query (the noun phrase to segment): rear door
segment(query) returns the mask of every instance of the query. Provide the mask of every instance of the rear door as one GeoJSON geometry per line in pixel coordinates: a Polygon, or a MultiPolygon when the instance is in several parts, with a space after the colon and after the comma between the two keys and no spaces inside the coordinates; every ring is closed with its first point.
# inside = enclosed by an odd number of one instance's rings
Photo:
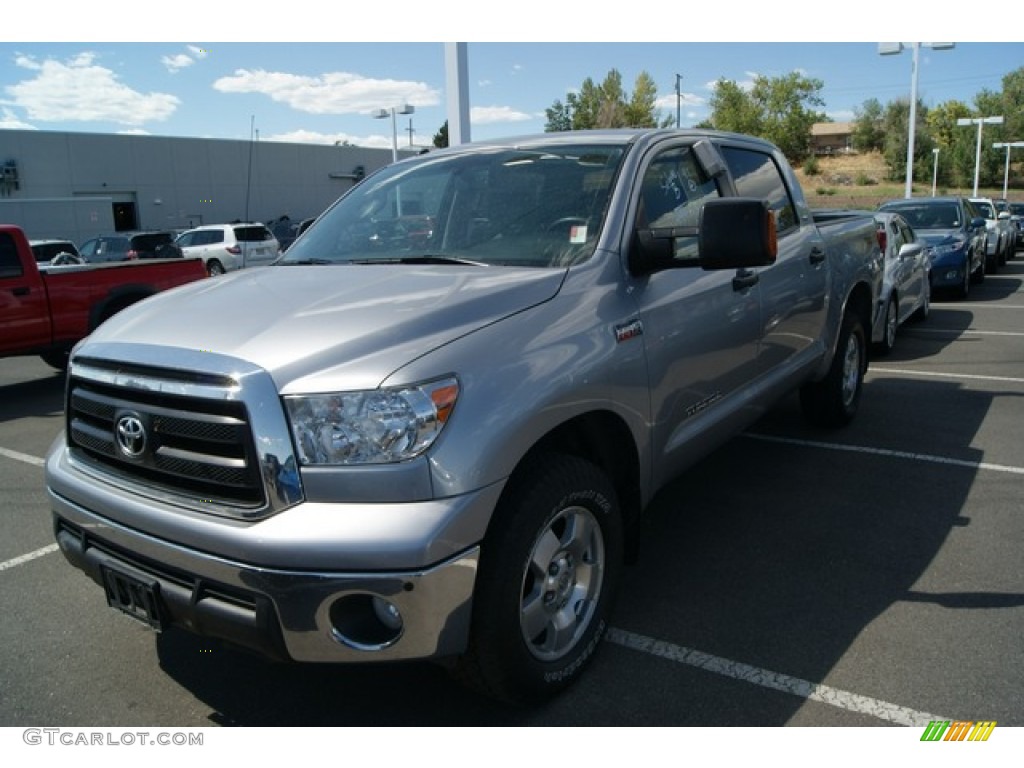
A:
{"type": "Polygon", "coordinates": [[[27,272],[21,260],[15,239],[9,232],[0,232],[0,354],[10,353],[47,345],[51,340],[51,327],[47,296],[41,279],[33,272],[27,272]]]}
{"type": "Polygon", "coordinates": [[[820,357],[827,317],[828,265],[825,241],[812,220],[801,222],[783,173],[772,154],[750,146],[722,146],[721,151],[730,170],[739,196],[766,200],[775,214],[778,237],[778,256],[775,264],[758,269],[762,313],[759,352],[759,374],[774,373],[784,376],[803,365],[806,361],[820,357]]]}

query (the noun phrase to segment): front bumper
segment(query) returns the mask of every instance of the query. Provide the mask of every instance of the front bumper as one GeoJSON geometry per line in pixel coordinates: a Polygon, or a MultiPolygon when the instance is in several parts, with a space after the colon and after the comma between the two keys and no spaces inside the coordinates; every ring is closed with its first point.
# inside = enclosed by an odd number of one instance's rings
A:
{"type": "Polygon", "coordinates": [[[79,471],[58,439],[47,458],[47,487],[56,539],[67,560],[104,587],[112,574],[128,574],[149,585],[158,605],[158,628],[172,626],[248,648],[270,658],[308,662],[359,662],[442,658],[461,654],[466,648],[479,552],[478,524],[488,517],[500,488],[489,488],[463,497],[399,505],[333,505],[303,503],[262,521],[240,522],[200,516],[136,496],[79,471]],[[152,523],[156,518],[167,521],[163,528],[152,523]]]}
{"type": "Polygon", "coordinates": [[[67,560],[102,586],[106,570],[139,574],[158,585],[159,611],[164,625],[180,627],[199,635],[220,639],[275,659],[308,662],[356,662],[438,658],[460,654],[465,649],[479,549],[475,547],[431,568],[399,573],[354,573],[277,570],[231,561],[162,541],[105,520],[52,494],[56,540],[67,560]],[[402,617],[400,630],[380,625],[373,608],[373,597],[384,599],[402,617]]]}
{"type": "MultiPolygon", "coordinates": [[[[956,287],[963,285],[964,281],[965,256],[961,251],[934,257],[931,262],[931,284],[933,289],[956,287]]],[[[972,265],[968,264],[966,268],[970,271],[972,265]]]]}

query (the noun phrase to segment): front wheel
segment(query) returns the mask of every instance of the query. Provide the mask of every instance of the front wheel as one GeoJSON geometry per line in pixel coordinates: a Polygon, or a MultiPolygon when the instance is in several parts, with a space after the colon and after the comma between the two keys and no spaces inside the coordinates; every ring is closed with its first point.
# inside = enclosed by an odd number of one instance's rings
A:
{"type": "Polygon", "coordinates": [[[607,626],[622,563],[622,520],[615,490],[602,471],[584,459],[560,454],[536,458],[514,474],[500,501],[483,546],[475,595],[469,649],[456,663],[453,673],[464,683],[492,697],[515,705],[541,701],[560,692],[578,678],[598,647],[607,626]]]}
{"type": "Polygon", "coordinates": [[[854,312],[847,311],[842,323],[836,351],[827,375],[820,381],[804,385],[800,392],[801,407],[806,419],[817,426],[832,428],[847,425],[857,412],[867,366],[864,327],[859,317],[854,312]]]}

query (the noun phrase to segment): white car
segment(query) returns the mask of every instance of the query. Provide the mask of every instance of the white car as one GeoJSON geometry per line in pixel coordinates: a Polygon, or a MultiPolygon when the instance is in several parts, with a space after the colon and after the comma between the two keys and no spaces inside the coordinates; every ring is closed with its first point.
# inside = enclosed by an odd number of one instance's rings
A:
{"type": "Polygon", "coordinates": [[[176,241],[186,257],[201,257],[206,265],[208,274],[214,276],[241,268],[268,265],[280,256],[280,244],[273,234],[265,225],[258,223],[225,224],[205,225],[188,230],[179,235],[176,241]]]}
{"type": "Polygon", "coordinates": [[[1015,248],[1016,234],[1008,211],[999,211],[993,200],[989,198],[977,198],[973,197],[969,199],[975,206],[986,221],[987,234],[986,241],[986,272],[993,273],[1006,264],[1008,258],[1012,258],[1015,248]]]}
{"type": "Polygon", "coordinates": [[[928,246],[919,238],[906,220],[900,214],[888,211],[875,211],[874,215],[878,229],[879,244],[884,257],[884,274],[878,309],[872,331],[872,341],[875,353],[879,355],[889,354],[894,346],[897,329],[911,318],[925,319],[930,312],[931,290],[930,261],[928,246]]]}

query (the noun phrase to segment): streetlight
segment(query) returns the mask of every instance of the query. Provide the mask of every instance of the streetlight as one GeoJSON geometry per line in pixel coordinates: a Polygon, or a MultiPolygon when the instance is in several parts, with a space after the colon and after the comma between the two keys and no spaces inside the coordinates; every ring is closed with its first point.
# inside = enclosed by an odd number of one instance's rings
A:
{"type": "Polygon", "coordinates": [[[974,198],[978,196],[980,168],[980,161],[983,124],[1002,124],[1004,120],[1003,116],[991,116],[982,118],[962,118],[957,120],[957,126],[963,126],[976,124],[978,126],[973,194],[974,198]]]}
{"type": "Polygon", "coordinates": [[[679,129],[681,125],[681,82],[682,76],[676,72],[675,77],[676,107],[677,107],[676,122],[676,128],[679,129]]]}
{"type": "Polygon", "coordinates": [[[933,178],[932,191],[931,196],[936,197],[937,170],[938,160],[940,149],[938,148],[933,148],[932,150],[934,159],[933,166],[933,178]]]}
{"type": "Polygon", "coordinates": [[[1008,189],[1008,175],[1010,163],[1010,158],[1011,148],[1018,147],[1016,148],[1024,147],[1024,141],[1015,141],[1017,142],[993,143],[992,147],[997,149],[1006,147],[1006,157],[1004,173],[1003,199],[1007,199],[1008,189]]]}
{"type": "Polygon", "coordinates": [[[406,104],[399,107],[392,107],[389,109],[378,109],[373,114],[374,119],[385,119],[390,115],[392,123],[392,152],[393,162],[397,162],[398,156],[397,124],[396,119],[397,114],[405,115],[414,113],[415,110],[413,105],[406,104]]]}
{"type": "MultiPolygon", "coordinates": [[[[912,74],[908,133],[908,145],[906,169],[905,198],[910,199],[912,195],[913,156],[914,152],[916,124],[916,108],[918,84],[918,69],[919,49],[921,45],[937,50],[946,50],[951,49],[956,45],[953,43],[907,43],[912,49],[912,74]]],[[[901,53],[905,43],[878,43],[878,51],[880,55],[895,55],[901,53]]]]}

